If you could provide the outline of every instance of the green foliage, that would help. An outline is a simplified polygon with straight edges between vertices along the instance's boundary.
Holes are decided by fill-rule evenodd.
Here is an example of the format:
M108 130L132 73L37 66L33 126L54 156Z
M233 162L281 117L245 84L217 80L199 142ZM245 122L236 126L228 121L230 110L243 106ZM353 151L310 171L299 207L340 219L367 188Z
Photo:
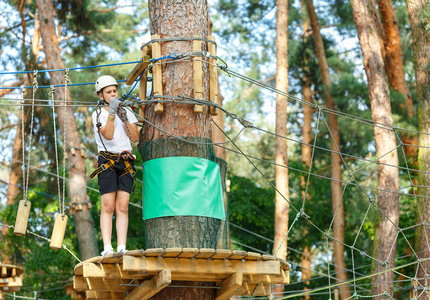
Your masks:
M228 178L231 182L230 187L230 191L228 195L228 213L229 221L237 225L269 238L273 239L274 217L274 198L275 194L273 189L266 189L258 186L247 178L235 176L230 174ZM270 242L260 239L233 226L230 226L230 231L231 239L257 249L271 253L273 245ZM241 249L247 251L253 251L236 244L232 243L233 249Z

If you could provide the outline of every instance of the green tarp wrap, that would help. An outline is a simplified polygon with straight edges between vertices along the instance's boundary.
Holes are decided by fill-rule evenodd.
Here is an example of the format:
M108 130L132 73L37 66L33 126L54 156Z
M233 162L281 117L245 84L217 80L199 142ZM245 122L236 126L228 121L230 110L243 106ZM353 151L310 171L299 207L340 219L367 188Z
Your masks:
M161 217L174 216L202 216L215 218L225 220L225 215L219 166L215 163L206 159L191 157L164 157L166 158L153 159L144 163L144 187L143 210L144 220Z

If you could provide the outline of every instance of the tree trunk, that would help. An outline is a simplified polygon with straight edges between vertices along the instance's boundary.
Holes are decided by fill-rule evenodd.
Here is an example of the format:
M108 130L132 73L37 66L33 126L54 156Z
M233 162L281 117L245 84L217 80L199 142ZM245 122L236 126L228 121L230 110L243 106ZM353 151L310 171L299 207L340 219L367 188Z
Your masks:
M378 43L378 38L377 33L373 30L374 23L368 9L369 2L365 0L351 0L354 17L363 56L363 60L368 82L373 121L389 125L393 125L390 102L390 96L388 86L385 78L383 60ZM388 262L387 267L390 268L394 267L395 261L397 229L391 222L398 226L399 220L399 199L398 194L384 192L378 198L378 204L379 208L389 219L385 218L378 210L377 220L375 226L374 257L383 262ZM397 151L392 151L396 146L395 133L390 130L375 126L374 131L375 136L378 161L382 164L378 164L378 188L382 190L396 191L399 187L399 172L397 167L388 167L387 165L398 165ZM374 295L382 293L386 291L393 297L393 286L394 272L388 272L387 274L383 274L372 277L372 292ZM380 264L376 264L376 266L372 272L379 272L386 269Z
M411 24L414 58L414 63L416 78L416 85L418 101L418 117L419 131L423 133L419 135L419 145L422 146L419 150L418 159L419 170L430 171L430 73L429 69L430 63L430 32L425 28L424 24L430 24L430 18L424 14L425 10L429 10L430 4L429 0L406 0L410 23ZM417 228L415 240L416 250L420 258L425 258L430 257L429 240L430 242L430 230L429 226L424 225ZM421 222L424 224L430 224L430 201L426 198L418 197L417 222ZM418 196L426 196L430 195L430 175L418 172L418 185L421 186L418 190ZM430 279L425 280L425 274L430 274L430 261L426 261L418 266L417 278L421 278L419 281L420 285L426 287L430 286ZM422 295L419 299L427 299L427 295L419 291Z
M334 113L328 113L328 123L332 136L330 140L331 156L331 175L333 180L331 181L332 199L332 208L333 216L336 212L333 223L333 237L340 242L334 241L333 243L334 259L337 282L347 281L346 267L343 241L344 243L344 209L342 195L342 189L341 156L335 152L340 152L340 134L338 126L337 117ZM322 38L320 31L320 26L315 11L312 0L307 0L307 6L308 12L311 23L317 57L319 64L323 86L324 96L327 108L334 111L336 110L334 99L331 95L331 88L332 86ZM339 285L340 294L341 299L349 298L351 295L349 285Z
M402 56L401 44L397 18L392 4L391 0L378 0L378 4L382 19L382 24L384 29L383 42L385 51L385 55L383 55L385 72L387 75L390 86L396 91L400 93L404 96L404 102L399 106L402 110L407 111L409 116L413 116L414 114L412 98L407 85L405 78Z
M57 114L61 129L66 132L68 159L69 191L70 199L74 203L86 202L88 198L85 187L87 182L84 158L80 154L79 150L76 155L71 155L70 148L81 144L81 140L77 130L75 119L72 107L67 107L67 120L65 123L64 107L56 107ZM65 69L60 53L55 26L54 8L52 0L38 0L37 4L40 20L40 29L43 46L43 50L45 54L47 65L49 69ZM95 237L94 222L86 205L83 205L83 210L75 211L74 216L76 224L76 231L80 249L81 259L83 260L100 255ZM61 72L50 72L52 84L59 85L65 83L65 75ZM56 88L57 98L64 97L65 93L64 88ZM71 100L69 91L67 89L66 96L69 105Z
M172 216L145 220L146 248L190 247L197 248L216 248L222 232L222 221L214 218L195 216ZM208 37L208 13L207 2L197 0L185 1L152 0L148 2L151 35L159 34L160 38L191 37L195 34L199 34L203 39ZM155 114L153 104L145 106L145 118L170 134L194 142L211 142L211 125L208 107L203 106L203 112L198 114L193 112L193 105L185 104L170 104L164 103L164 113ZM152 126L145 124L141 132L139 150L144 162L157 158L179 156L197 157L211 160L217 162L213 146L209 145L188 143L169 136ZM163 95L194 97L193 76L193 69L191 60L162 64L162 73ZM152 299L213 299L215 295L215 290L207 288L165 288ZM192 52L192 41L167 41L161 43L161 56L173 53ZM209 80L208 65L203 63L202 84L203 100L209 100ZM175 285L191 285L191 282L171 282ZM203 50L207 52L207 42L202 42ZM192 283L196 285L211 285L211 283Z
M312 97L311 82L308 76L309 73L308 58L306 54L307 51L306 46L309 40L310 32L310 23L305 1L301 0L301 10L303 29L303 43L305 47L304 50L305 53L302 68L303 75L302 78L303 81L302 88L303 99L310 104L312 103ZM301 267L302 277L301 279L305 286L304 290L308 290L309 280L312 276L311 271L311 251L309 245L304 245L303 249L303 253L301 257ZM313 107L304 103L303 108L304 119L303 117L303 128L302 133L303 143L310 144L312 143L312 123ZM312 147L302 144L301 150L302 152L302 164L308 168L311 164L312 151ZM307 202L311 201L308 194L305 195L306 181L308 177L304 175L301 177L302 197L306 197ZM303 296L303 300L310 300L310 294ZM306 228L303 233L303 237L308 234Z
M284 198L289 199L288 178L288 169L287 142L285 138L275 137L275 148L276 164L281 165L275 167L276 179L276 187L280 193L276 193L275 207L275 233L273 253L278 257L286 259L287 255L287 239L285 239L288 229L288 218L289 204ZM276 88L287 93L288 85L288 50L287 46L288 34L288 1L284 0L277 0L276 48L277 63L276 84ZM276 97L276 133L281 136L287 136L287 98L278 94Z
M22 149L23 145L22 134L22 116L21 111L19 111L16 129L16 135L12 151L12 159L11 168L9 174L9 183L6 196L7 200L6 205L12 205L16 202L18 194L20 194L18 184L19 186L19 181L22 175L22 168L23 164ZM27 120L27 114L24 108L24 120ZM29 79L22 82L26 83L25 84L29 82ZM24 186L24 184L21 185Z
M287 247L288 239L287 237L289 217L289 204L286 199L289 201L289 195L288 168L288 152L287 140L279 136L287 136L287 109L288 99L278 94L276 96L276 134L280 135L275 137L275 161L277 165L275 167L275 173L276 187L278 191L275 195L275 209L274 242L273 251L274 255L283 259L287 259ZM288 88L288 0L276 0L277 7L276 38L276 58L277 62L276 77L276 89L287 92ZM275 285L272 290L273 293L280 293L284 290L282 285Z
M215 124L212 124L212 141L215 143L221 143L225 142L225 136ZM212 117L214 122L223 130L224 130L224 117L223 113L219 110L217 116ZM227 161L226 153L226 149L215 145L215 152L216 156L221 158L225 161ZM220 87L218 83L218 103L221 107L222 106L224 98L221 93ZM212 24L209 16L208 18L208 35L212 35ZM223 146L225 145L220 145Z

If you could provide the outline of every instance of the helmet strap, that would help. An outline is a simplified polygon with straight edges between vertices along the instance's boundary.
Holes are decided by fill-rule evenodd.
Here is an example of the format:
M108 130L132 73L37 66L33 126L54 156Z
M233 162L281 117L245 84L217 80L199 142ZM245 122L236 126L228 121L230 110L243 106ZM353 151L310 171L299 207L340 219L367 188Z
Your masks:
M103 89L101 89L99 93L101 93L103 98L103 100L102 98L103 104L109 105L109 104L105 99L103 91L104 87Z

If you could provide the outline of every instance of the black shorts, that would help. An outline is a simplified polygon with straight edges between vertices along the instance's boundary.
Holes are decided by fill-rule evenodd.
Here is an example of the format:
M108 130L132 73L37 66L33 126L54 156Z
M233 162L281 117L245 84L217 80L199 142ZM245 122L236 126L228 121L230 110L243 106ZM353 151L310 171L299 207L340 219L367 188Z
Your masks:
M113 169L109 168L99 174L98 175L98 179L99 191L101 195L111 192L114 192L118 190L121 190L131 194L133 186L134 180L131 174L128 173L120 177L119 176L124 168L126 168L125 163L121 161L115 162L114 166L116 170L116 173ZM98 166L105 164L105 163L109 161L99 155L98 160ZM133 160L129 162L135 172L134 164Z

